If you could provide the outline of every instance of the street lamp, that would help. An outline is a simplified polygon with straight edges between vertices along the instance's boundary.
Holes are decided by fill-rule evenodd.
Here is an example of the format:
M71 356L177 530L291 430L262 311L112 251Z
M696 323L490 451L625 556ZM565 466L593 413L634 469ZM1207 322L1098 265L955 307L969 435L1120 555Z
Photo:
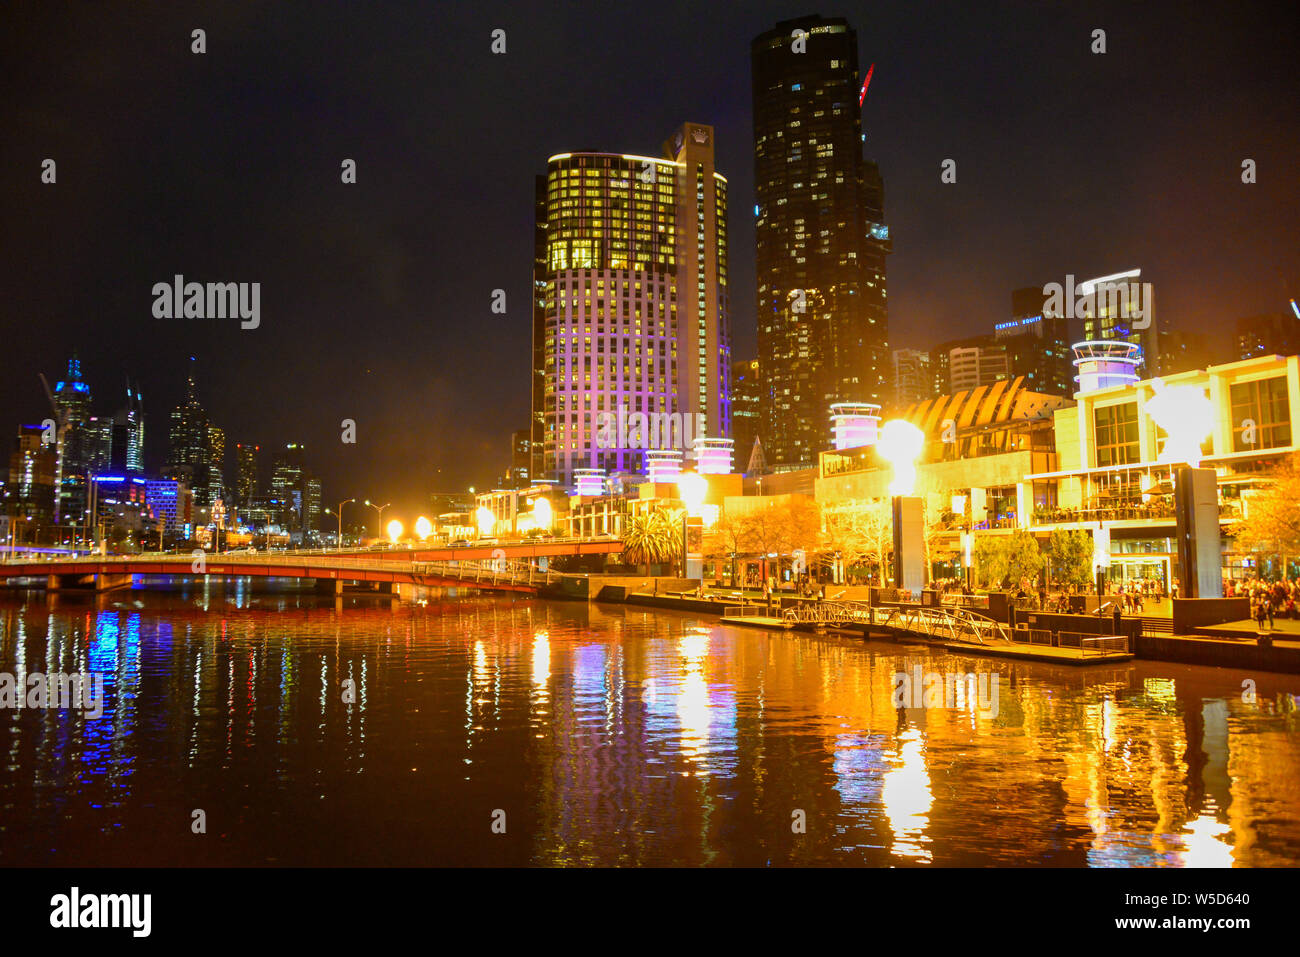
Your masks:
M269 555L271 549L271 540L270 538L273 513L270 509L249 509L250 514L263 514L266 518L266 525L264 531L264 541L265 549Z
M350 498L339 503L335 512L338 522L338 529L337 550L341 552L342 540L342 507L346 504L355 502L355 498ZM330 510L326 508L326 514L331 514Z
M376 508L378 513L378 520L379 534L382 535L382 511L390 506L391 502L381 506L373 503L369 500L365 500L364 505L371 507Z
M395 519L390 521L386 530L391 541L395 546L404 532L404 524L399 520Z

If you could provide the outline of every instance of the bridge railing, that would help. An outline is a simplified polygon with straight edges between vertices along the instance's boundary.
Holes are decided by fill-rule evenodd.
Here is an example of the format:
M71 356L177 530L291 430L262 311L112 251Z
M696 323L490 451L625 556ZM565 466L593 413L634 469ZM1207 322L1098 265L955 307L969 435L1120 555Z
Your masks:
M435 575L485 583L550 584L559 575L549 570L541 570L526 562L496 559L425 562L404 562L375 558L341 555L326 551L316 553L310 562L302 563L304 571L409 571L413 574ZM143 562L175 566L179 569L192 570L193 559L190 555L157 553L152 555L62 557L50 559L45 563L65 567L139 564ZM292 564L295 557L305 557L303 551L291 556L281 553L239 553L203 554L205 568L228 569L233 566L249 566L264 567ZM29 561L17 560L14 564L33 564Z

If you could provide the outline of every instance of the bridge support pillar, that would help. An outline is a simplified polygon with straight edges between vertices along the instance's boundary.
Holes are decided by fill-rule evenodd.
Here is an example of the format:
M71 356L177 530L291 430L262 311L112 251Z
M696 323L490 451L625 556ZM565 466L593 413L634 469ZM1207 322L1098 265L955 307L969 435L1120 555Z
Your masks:
M321 579L319 578L315 580L315 591L319 594L334 596L341 596L343 593L343 581L339 579Z
M98 592L132 586L132 575L128 573L111 574L105 573L99 573L94 576L94 589Z

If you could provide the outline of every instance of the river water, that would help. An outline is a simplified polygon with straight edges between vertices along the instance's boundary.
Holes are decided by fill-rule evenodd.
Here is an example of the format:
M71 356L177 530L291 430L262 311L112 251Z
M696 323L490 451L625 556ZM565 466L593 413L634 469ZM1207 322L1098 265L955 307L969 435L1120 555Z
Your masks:
M0 672L21 681L36 673L85 672L104 675L103 713L23 707L0 710L0 863L80 865L460 865L1275 866L1300 864L1300 677L1146 662L1078 669L953 654L927 647L721 626L711 617L638 608L448 594L420 605L370 598L322 599L309 592L231 582L166 592L144 588L97 597L8 592L0 601Z

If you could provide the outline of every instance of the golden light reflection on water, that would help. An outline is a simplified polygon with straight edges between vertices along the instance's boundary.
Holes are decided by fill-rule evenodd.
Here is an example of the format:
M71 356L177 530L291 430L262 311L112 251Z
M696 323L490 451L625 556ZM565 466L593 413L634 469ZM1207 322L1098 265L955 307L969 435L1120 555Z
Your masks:
M883 808L894 836L891 849L895 855L924 862L933 860L927 845L926 827L933 801L924 753L923 737L919 729L910 729L899 734L897 764L891 769L885 772L881 794Z
M107 674L105 717L27 712L6 716L0 800L16 817L0 835L0 862L113 863L127 846L137 863L250 863L381 863L1026 865L1217 867L1300 863L1300 678L1259 675L1256 697L1242 699L1240 672L1141 663L1085 669L1052 668L837 637L726 628L709 619L623 607L452 597L423 606L330 602L207 588L190 597L143 595L141 602L0 603L0 673L83 667ZM240 823L229 838L180 853L157 835L159 814L186 816L198 793L212 815ZM895 675L917 669L951 679L952 706L895 707ZM508 812L507 836L479 826L495 808ZM998 678L995 708L977 692L990 672ZM805 814L807 830L791 829L794 812Z

